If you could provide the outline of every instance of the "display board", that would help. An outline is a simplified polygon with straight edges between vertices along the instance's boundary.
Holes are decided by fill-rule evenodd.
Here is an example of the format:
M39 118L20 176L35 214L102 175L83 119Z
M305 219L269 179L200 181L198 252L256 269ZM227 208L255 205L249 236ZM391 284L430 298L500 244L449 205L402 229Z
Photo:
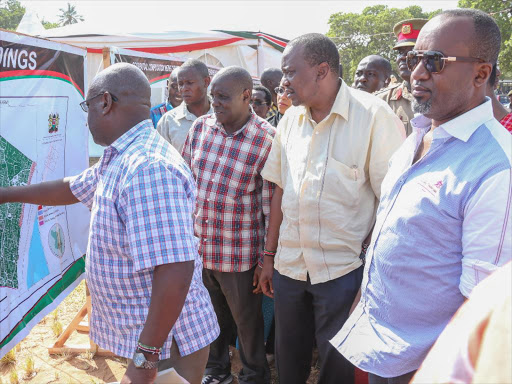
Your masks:
M86 50L67 45L0 30L0 187L19 186L53 180L80 173L88 166L87 130L86 115L78 104L83 101L86 87ZM0 357L6 353L27 335L31 328L58 305L75 287L83 277L90 214L87 208L81 204L57 207L11 203L0 205Z

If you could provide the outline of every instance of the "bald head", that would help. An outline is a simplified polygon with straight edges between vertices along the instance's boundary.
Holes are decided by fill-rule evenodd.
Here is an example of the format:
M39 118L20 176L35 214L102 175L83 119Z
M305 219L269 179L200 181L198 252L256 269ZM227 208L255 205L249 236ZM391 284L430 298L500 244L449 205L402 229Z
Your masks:
M385 87L390 83L391 69L391 63L383 57L378 55L370 55L361 60L357 67L354 79L354 85L356 88L366 92L372 93Z
M151 91L150 84L143 72L134 65L126 63L118 63L107 68L95 77L88 91L87 99L89 128L94 140L98 144L106 146L111 144L126 132L139 123L149 118L151 105L150 101Z
M174 108L180 105L182 101L182 97L179 91L178 82L178 73L181 67L175 67L169 76L167 89L168 93L168 101L172 106Z
M177 75L180 69L180 67L175 67L172 71L170 75L169 76L169 81L172 82L177 82Z
M253 85L252 78L248 71L241 67L235 66L231 66L222 69L216 73L212 81L212 87L213 83L230 82L234 86L236 91L243 92L241 91L247 90L252 91Z
M280 68L268 68L263 71L260 78L261 84L270 91L272 95L272 99L275 104L277 103L277 95L275 92L275 88L279 86L283 74Z
M151 89L149 82L143 72L134 65L126 63L118 63L108 67L97 75L94 79L89 89L89 94L108 91L111 94L116 96L120 101L129 100L131 104L135 103L150 106Z

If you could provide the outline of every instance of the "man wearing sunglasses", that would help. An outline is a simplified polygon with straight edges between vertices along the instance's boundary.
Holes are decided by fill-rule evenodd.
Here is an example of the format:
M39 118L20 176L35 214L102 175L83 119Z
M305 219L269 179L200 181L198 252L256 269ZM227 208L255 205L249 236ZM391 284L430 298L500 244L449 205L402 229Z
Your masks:
M86 261L86 275L92 299L92 315L90 319L90 337L98 345L123 357L131 359L121 383L153 383L157 374L157 369L171 366L190 383L200 384L208 357L209 345L220 333L211 301L201 278L202 265L198 255L192 220L196 191L193 175L179 154L155 131L149 118L151 86L142 71L132 64L120 63L109 67L97 75L89 88L87 98L81 105L88 114L88 125L95 143L106 146L100 161L77 176L38 184L11 188L0 188L0 203L13 202L47 205L68 205L82 202L92 211Z
M397 38L397 43L393 48L397 53L396 63L398 67L399 74L403 81L402 83L392 85L384 90L378 91L374 94L378 97L386 101L403 123L406 131L406 136L410 135L412 129L409 121L415 116L411 105L413 98L411 94L410 81L410 77L411 73L406 64L406 54L414 47L419 32L428 20L424 19L412 19L399 22L394 27L394 32Z
M368 250L360 300L349 319L332 342L342 354L361 369L369 372L369 383L408 383L445 326L476 285L499 267L510 261L512 252L512 137L493 115L492 102L486 95L487 83L499 54L501 35L494 19L482 11L470 9L455 9L444 12L429 21L420 32L414 50L408 52L407 63L410 70L414 112L422 114L412 119L413 132L392 157L388 172L382 184L381 198L371 244Z
M263 119L266 119L267 113L269 112L272 102L272 98L271 93L266 87L262 86L255 86L252 91L252 95L251 98L250 103L254 111L257 115Z

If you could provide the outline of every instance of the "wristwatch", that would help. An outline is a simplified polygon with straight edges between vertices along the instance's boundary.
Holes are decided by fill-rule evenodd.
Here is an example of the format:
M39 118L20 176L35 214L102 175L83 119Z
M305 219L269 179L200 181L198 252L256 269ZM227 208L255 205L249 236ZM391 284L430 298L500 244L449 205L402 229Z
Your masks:
M135 367L141 369L157 369L159 361L148 361L145 356L140 350L136 350L133 356L133 362Z

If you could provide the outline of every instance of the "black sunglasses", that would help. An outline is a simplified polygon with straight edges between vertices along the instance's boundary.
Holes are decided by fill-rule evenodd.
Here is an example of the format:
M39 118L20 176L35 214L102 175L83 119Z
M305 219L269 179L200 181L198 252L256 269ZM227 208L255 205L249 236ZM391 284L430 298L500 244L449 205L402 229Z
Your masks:
M81 107L83 111L87 113L89 108L88 103L92 100L100 96L102 96L109 91L104 91L103 92L80 103L80 107ZM118 100L118 98L111 93L109 92L109 93L111 96L113 102L117 102Z
M440 73L444 68L446 62L480 62L482 63L486 61L480 58L470 57L463 57L445 56L442 52L436 51L418 51L412 50L407 53L406 63L410 71L413 71L417 66L421 60L427 71L434 74Z

